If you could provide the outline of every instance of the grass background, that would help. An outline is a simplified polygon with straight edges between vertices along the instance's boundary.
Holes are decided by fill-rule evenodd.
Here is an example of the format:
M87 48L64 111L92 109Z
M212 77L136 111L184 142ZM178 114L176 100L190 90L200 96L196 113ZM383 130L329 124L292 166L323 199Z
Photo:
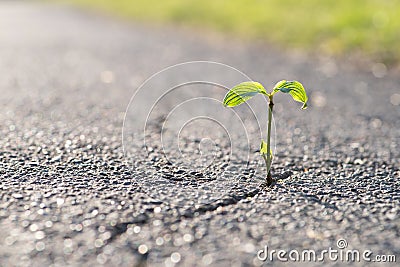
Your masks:
M398 64L400 60L400 0L248 0L87 0L71 0L67 2L87 7L98 9L113 13L121 16L154 23L171 23L215 29L219 31L236 34L241 37L245 38L266 40L277 45L289 48L299 48L305 51L315 51L337 56L347 56L355 54L389 65Z

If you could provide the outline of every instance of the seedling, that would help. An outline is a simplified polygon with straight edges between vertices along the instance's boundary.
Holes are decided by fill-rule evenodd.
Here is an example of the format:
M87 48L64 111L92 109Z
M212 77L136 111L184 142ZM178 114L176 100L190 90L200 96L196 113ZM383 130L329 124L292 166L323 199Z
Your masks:
M262 94L268 97L269 102L268 115L267 143L261 139L260 153L265 162L267 169L267 178L266 182L268 186L272 184L274 180L273 179L270 172L273 155L270 142L272 114L274 105L273 100L273 96L278 92L289 93L295 101L303 103L302 109L306 109L308 97L307 98L306 92L302 84L297 81L290 81L282 80L276 84L269 94L260 83L251 81L252 82L243 82L233 87L226 95L223 101L223 105L229 107L237 106L244 103L257 94Z

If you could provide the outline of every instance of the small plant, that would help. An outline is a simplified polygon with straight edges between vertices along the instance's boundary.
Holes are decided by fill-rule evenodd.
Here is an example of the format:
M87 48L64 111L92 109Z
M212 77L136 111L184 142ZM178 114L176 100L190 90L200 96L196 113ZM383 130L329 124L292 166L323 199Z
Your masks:
M247 101L254 96L258 94L262 94L267 96L269 100L267 142L261 140L260 152L265 162L267 169L267 180L266 182L268 186L272 184L274 180L272 178L270 170L273 156L270 142L272 114L274 104L273 99L274 94L278 92L289 93L295 101L303 103L302 109L306 109L308 97L307 98L306 92L302 84L297 81L290 81L282 80L276 84L269 94L259 82L244 82L233 87L226 95L223 101L223 105L229 107L237 106Z

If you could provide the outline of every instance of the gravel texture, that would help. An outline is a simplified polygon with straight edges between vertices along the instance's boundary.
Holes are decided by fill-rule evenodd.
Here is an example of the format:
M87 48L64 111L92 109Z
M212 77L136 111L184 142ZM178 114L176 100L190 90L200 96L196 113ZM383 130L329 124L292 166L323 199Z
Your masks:
M382 65L374 64L371 71L361 71L343 61L337 62L327 57L306 56L298 53L285 54L277 49L233 39L165 27L155 27L119 21L65 7L3 0L0 4L0 101L2 108L0 115L0 200L0 266L188 266L258 266L264 263L257 259L257 251L264 248L292 250L336 248L337 239L345 238L349 249L372 250L374 254L393 254L400 262L400 182L399 178L400 138L400 79L398 74L387 72ZM304 113L288 96L276 96L275 114L276 126L274 176L280 179L272 188L265 188L261 183L264 173L257 154L258 139L247 148L239 143L245 139L243 130L230 129L230 139L221 134L210 145L216 149L209 168L201 168L209 159L201 157L200 128L209 133L220 132L209 120L185 131L186 144L180 155L174 144L174 135L167 132L163 143L159 144L160 128L169 104L160 104L149 120L145 150L138 128L128 129L140 135L130 135L125 142L136 143L134 152L125 158L121 138L123 120L129 100L139 85L154 73L170 65L191 60L208 60L226 63L239 69L269 87L282 78L301 80L308 90L310 106ZM166 76L139 102L151 106L154 102L150 96L158 98L169 84L177 84ZM230 122L229 110L208 105L205 110L226 120L224 125L237 125ZM148 110L135 106L138 113L127 115L128 123L144 116ZM341 265L346 263L328 260L324 263L311 262L300 265ZM226 91L215 87L213 93L202 91L221 99ZM262 114L263 107L256 105L256 114ZM239 109L240 114L249 119L245 110ZM297 265L275 261L275 265ZM167 160L162 145L167 146ZM374 263L354 263L361 266Z

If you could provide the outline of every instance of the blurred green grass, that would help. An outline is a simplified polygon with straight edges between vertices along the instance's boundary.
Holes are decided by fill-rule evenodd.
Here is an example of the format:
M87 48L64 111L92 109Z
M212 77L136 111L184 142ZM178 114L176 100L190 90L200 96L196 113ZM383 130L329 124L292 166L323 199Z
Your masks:
M167 22L214 29L224 32L236 34L244 38L249 38L265 40L287 48L299 48L308 51L315 51L333 55L346 56L354 54L365 56L376 61L391 65L400 62L400 1L395 0L250 0L117 0L71 0L67 2L107 11L126 17L154 23L163 23Z

